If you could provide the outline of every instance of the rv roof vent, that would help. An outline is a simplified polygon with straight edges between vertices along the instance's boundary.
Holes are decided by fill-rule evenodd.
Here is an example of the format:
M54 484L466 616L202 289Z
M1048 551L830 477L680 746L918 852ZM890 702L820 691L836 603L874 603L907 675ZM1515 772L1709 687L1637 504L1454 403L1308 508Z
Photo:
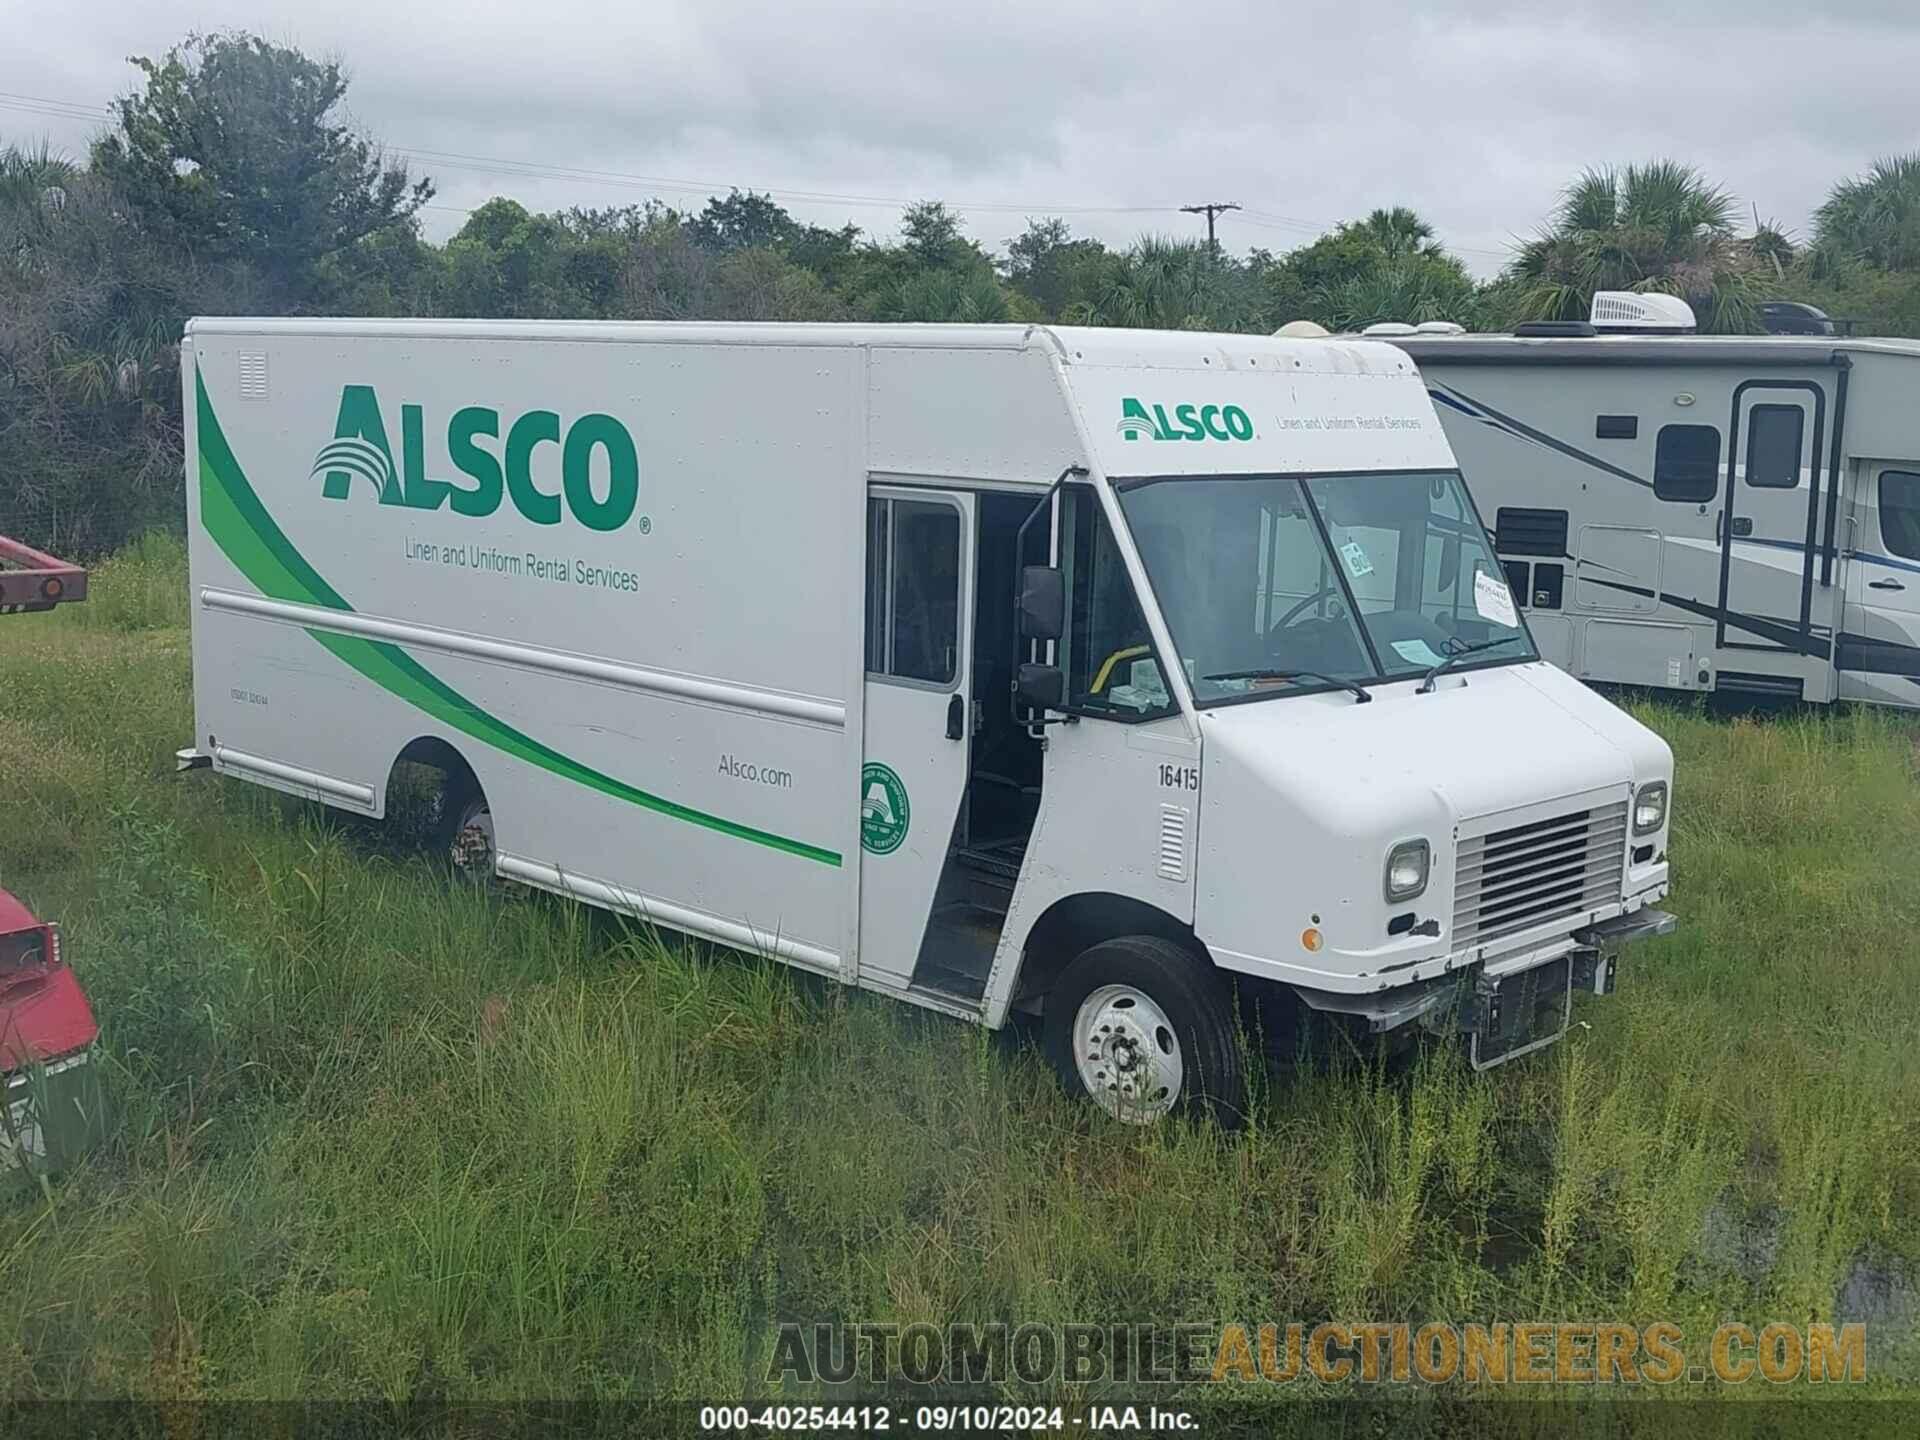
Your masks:
M1598 332L1645 332L1690 333L1696 329L1695 315L1689 306L1678 297L1656 293L1602 291L1594 293L1589 320Z
M1518 337L1592 337L1598 333L1593 325L1585 321L1552 320L1525 322L1514 326L1513 334Z
M1441 321L1420 322L1415 328L1419 335L1438 335L1447 336L1467 334L1466 327L1453 322Z
M1762 325L1767 333L1777 335L1833 335L1837 332L1834 323L1823 310L1802 302L1780 300L1766 302L1761 306Z
M1381 338L1413 336L1418 333L1415 326L1400 322L1379 322L1365 327L1361 332L1362 336Z
M1277 338L1326 338L1330 332L1323 326L1309 319L1296 319L1283 325L1274 333Z

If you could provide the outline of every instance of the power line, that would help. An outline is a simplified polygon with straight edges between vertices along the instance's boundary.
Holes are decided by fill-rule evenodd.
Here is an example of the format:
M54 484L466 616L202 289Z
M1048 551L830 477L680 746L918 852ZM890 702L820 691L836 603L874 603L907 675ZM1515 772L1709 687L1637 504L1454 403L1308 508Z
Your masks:
M0 92L0 108L10 109L62 118L89 120L103 120L107 118L107 107L89 107L81 104L5 92Z

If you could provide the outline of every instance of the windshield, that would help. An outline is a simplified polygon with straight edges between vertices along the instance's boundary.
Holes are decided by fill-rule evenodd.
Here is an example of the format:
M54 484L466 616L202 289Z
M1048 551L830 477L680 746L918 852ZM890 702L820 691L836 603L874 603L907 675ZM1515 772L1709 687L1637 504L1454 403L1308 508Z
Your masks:
M1121 484L1120 501L1198 705L1327 687L1330 682L1374 682L1420 675L1454 655L1457 670L1538 658L1490 545L1456 472L1421 472L1297 478L1259 477L1154 479Z

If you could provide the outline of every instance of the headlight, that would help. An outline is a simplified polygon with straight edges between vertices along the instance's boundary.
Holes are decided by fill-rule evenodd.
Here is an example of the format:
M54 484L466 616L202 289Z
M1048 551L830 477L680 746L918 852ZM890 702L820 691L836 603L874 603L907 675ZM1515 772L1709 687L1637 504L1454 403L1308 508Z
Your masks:
M1385 895L1390 902L1402 902L1419 896L1427 887L1431 857L1429 843L1424 839L1400 842L1389 852L1385 874Z
M1668 805L1668 787L1665 781L1656 781L1643 786L1635 796L1633 814L1633 829L1636 834L1646 834L1658 830L1666 821Z

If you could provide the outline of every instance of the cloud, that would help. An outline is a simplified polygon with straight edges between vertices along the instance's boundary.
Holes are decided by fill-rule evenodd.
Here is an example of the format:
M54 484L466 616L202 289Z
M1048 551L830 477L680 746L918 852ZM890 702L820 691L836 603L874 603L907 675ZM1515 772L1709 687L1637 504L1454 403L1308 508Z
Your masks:
M935 8L871 0L828 0L782 7L731 0L673 0L616 10L599 0L296 4L289 0L99 0L0 25L13 39L0 61L0 91L95 103L132 84L124 55L159 52L191 28L241 25L350 65L354 116L389 144L475 158L426 163L441 187L433 229L457 226L460 209L502 192L536 206L622 203L649 194L696 205L706 185L844 198L790 200L802 218L891 231L896 201L936 195L961 204L974 233L996 245L1020 229L1025 214L1066 213L1077 231L1121 243L1144 230L1198 233L1180 204L1231 199L1247 208L1221 222L1226 244L1285 249L1376 205L1412 204L1483 274L1496 270L1510 240L1533 233L1568 180L1584 167L1670 155L1696 164L1762 214L1803 232L1830 184L1882 154L1920 147L1910 89L1920 65L1920 14L1908 3L1788 6L1773 0L1698 0L1683 13L1642 0L1552 6L1437 3L1396 11L1351 4L998 4ZM486 173L500 157L535 166L694 182L694 189L581 177ZM71 150L84 143L86 125L0 109L5 134L48 130Z

